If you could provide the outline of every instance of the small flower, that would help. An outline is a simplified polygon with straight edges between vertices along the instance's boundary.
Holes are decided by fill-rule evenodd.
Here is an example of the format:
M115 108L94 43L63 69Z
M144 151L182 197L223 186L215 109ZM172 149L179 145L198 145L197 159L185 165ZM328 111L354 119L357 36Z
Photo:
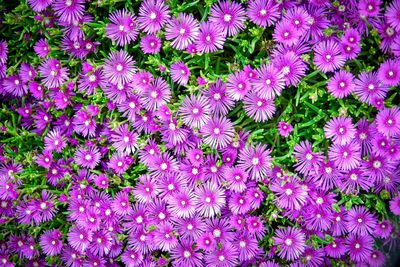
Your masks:
M306 238L304 233L300 230L296 228L291 227L287 227L283 229L278 229L275 234L275 237L273 237L274 243L276 245L280 248L278 254L282 259L290 260L294 260L298 259L305 250L305 240Z
M120 46L124 46L136 40L138 35L136 19L129 11L124 9L122 10L117 10L110 14L110 22L105 29L107 37L116 42Z
M188 83L190 75L191 74L189 69L187 65L182 61L179 61L171 65L170 69L172 81L176 82L181 85L185 85Z

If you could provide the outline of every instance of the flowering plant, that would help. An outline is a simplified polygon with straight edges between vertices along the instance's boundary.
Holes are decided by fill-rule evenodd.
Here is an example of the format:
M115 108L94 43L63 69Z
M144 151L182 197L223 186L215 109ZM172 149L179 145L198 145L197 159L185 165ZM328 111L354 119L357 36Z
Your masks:
M4 1L0 5L0 266L177 266L181 267L278 266L384 266L393 261L399 248L400 184L400 20L400 1L385 2L380 0L301 1L249 0L189 1L165 0L28 0L19 2Z

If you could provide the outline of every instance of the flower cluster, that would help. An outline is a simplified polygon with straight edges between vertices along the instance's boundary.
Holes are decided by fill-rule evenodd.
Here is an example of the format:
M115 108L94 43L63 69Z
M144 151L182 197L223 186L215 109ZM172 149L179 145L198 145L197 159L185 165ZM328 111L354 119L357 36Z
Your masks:
M198 2L147 0L137 2L72 0L27 0L5 16L4 40L0 34L0 266L141 266L213 267L256 266L320 266L331 265L384 266L387 259L398 248L400 208L400 113L398 91L400 81L400 0L387 4L380 0L340 1L297 1L251 0L243 2L226 0ZM28 21L27 25L15 21L14 12ZM22 46L14 36L15 28L21 30ZM379 54L379 59L368 59L369 52Z

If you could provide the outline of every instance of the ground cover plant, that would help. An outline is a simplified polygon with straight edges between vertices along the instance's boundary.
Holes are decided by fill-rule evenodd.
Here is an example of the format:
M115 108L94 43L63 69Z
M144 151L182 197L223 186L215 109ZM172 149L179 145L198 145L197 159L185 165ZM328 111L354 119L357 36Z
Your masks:
M279 266L391 266L399 255L400 177L400 1L360 0L327 1L323 0L296 1L252 0L232 1L122 0L32 0L12 1L0 0L0 266L178 266L182 267Z

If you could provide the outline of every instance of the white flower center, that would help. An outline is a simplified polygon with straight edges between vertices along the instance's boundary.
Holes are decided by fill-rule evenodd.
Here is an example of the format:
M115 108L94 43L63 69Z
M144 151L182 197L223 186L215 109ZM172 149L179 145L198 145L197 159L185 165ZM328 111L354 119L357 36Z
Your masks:
M189 251L185 250L184 252L184 256L185 258L189 258L191 255L191 253Z
M288 237L285 241L285 243L287 246L291 246L293 244L293 240L289 238Z
M118 72L119 71L122 71L123 69L123 68L122 64L117 64L116 68Z
M157 14L155 12L151 12L150 16L150 20L151 19L153 20L157 18Z
M224 21L226 22L230 22L232 18L233 17L229 14L225 14L224 17Z
M285 194L289 196L290 195L293 193L292 189L289 188L285 190Z

